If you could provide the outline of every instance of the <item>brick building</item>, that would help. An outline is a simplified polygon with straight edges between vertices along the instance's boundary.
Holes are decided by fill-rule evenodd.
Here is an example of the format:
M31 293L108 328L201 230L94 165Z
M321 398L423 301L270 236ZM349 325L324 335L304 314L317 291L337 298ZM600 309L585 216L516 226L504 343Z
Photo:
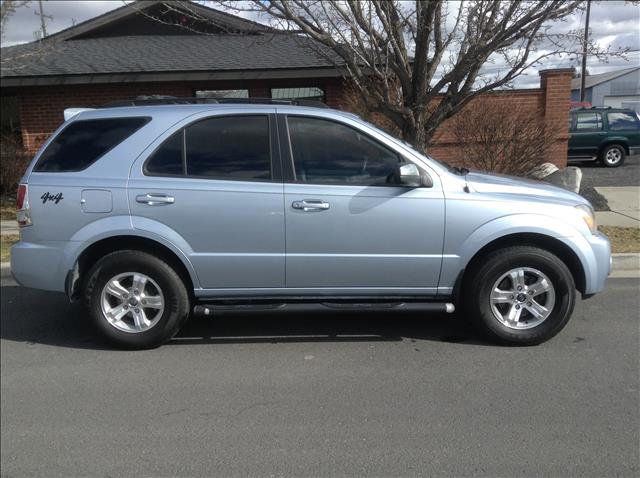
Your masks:
M19 127L25 149L32 154L62 122L64 108L100 106L115 101L149 95L168 95L182 97L223 95L241 97L303 98L320 99L335 108L345 108L347 104L347 81L329 52L302 35L284 32L193 3L189 15L165 11L153 1L127 5L52 35L41 41L2 49L3 63L1 78L4 123L8 119ZM571 70L549 70L541 72L541 88L503 93L491 93L471 103L470 108L478 101L516 101L532 114L542 116L547 123L566 130L570 96ZM459 155L445 123L429 153L446 160L455 160ZM549 159L560 166L566 164L567 135L560 135L557 144L549 154Z

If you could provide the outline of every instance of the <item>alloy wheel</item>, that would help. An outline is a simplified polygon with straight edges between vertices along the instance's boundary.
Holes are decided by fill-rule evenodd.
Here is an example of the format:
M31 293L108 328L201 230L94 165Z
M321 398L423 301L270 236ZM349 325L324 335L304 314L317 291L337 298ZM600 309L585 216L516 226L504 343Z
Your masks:
M162 316L165 303L162 291L156 282L146 275L138 272L126 272L117 275L108 280L103 288L101 295L101 304L102 312L108 323L119 331L130 333L137 333L144 332L155 326Z

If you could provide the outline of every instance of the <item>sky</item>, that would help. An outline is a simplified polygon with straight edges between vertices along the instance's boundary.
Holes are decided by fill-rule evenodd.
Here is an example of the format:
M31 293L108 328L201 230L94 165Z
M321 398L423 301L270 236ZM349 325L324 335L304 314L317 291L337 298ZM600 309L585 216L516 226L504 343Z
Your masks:
M589 57L587 67L590 74L596 74L640 65L640 6L622 1L593 1L591 11L590 27L592 39L601 47L614 46L629 47L632 51L627 55L627 59L611 58L606 62ZM124 4L122 0L99 1L95 0L86 1L78 0L65 1L59 0L48 0L43 2L44 13L51 16L46 23L48 35L111 10L120 7ZM40 19L36 12L39 3L33 0L28 7L21 8L8 20L1 46L8 46L33 41L36 33L40 28ZM542 64L531 69L515 82L514 86L522 88L537 87L539 83L538 70L549 68L574 66L579 67L575 59L561 58L550 58ZM553 29L559 32L580 29L584 22L584 12L577 12L565 22L556 24Z

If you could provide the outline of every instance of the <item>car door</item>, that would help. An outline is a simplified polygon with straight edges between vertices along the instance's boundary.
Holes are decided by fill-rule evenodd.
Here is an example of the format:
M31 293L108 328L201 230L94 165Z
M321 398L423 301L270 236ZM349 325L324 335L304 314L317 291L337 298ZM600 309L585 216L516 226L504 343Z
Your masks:
M284 224L283 195L274 114L229 114L202 118L161 137L150 155L136 161L127 187L133 226L161 236L183 249L193 266L203 289L234 289L284 287Z
M580 111L573 114L574 118L572 122L572 127L569 142L569 156L589 158L594 157L598 154L599 147L606 134L603 130L603 122L601 113L593 111Z
M372 137L357 123L346 118L343 122L319 117L289 115L278 118L279 131L285 131L281 142L289 146L282 148L283 159L286 229L286 288L303 289L346 295L377 294L436 294L442 260L444 215L444 197L439 180L434 176L433 187L407 187L390 182L399 163L407 161L401 154L379 138Z

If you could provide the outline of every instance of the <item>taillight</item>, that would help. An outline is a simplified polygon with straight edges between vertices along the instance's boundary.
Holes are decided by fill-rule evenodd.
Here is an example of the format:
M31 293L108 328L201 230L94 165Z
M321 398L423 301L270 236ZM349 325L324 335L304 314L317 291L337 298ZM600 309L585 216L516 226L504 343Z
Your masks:
M30 212L28 193L28 188L27 184L20 184L18 187L16 203L17 215L17 222L20 227L28 226L32 224Z

